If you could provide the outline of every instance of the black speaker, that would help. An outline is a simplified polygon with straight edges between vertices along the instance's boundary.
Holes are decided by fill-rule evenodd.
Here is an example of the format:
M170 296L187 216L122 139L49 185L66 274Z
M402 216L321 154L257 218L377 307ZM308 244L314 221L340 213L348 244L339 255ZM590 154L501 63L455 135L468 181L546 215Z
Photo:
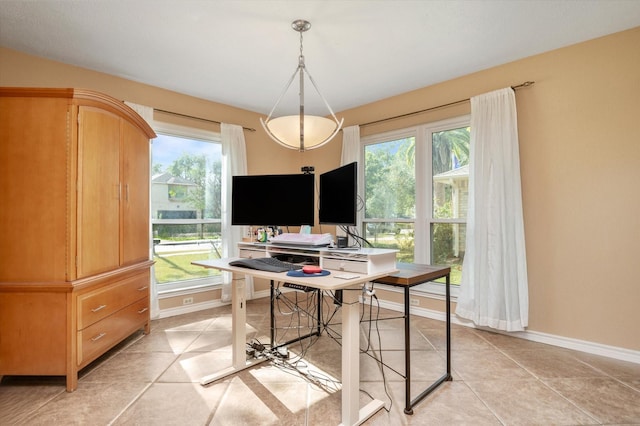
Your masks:
M337 236L337 247L340 248L346 248L348 243L348 237L344 236Z

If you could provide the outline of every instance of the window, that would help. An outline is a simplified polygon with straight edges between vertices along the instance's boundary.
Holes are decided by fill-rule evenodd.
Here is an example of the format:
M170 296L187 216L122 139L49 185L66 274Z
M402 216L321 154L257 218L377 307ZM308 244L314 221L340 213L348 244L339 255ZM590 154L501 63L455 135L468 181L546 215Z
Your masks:
M171 201L181 201L186 199L188 195L190 187L182 184L178 185L174 184L168 184L168 199ZM194 184L190 188L196 189Z
M469 173L469 116L457 118L363 138L363 152L364 212L362 216L363 236L376 247L395 248L399 250L398 261L446 265L452 267L451 284L460 284L462 261L464 257Z
M400 250L397 257L399 262L414 262L414 241L416 210L415 158L414 154L416 139L414 132L403 134L390 135L364 146L364 165L365 207L363 223L365 238L375 246L385 248L395 248Z
M428 258L432 264L443 264L451 266L451 281L454 285L460 283L465 247L469 170L469 144L470 130L468 126L443 130L427 129L427 135L431 143L431 159L432 163L430 180L431 186L431 204L429 221L430 227L430 249Z
M158 136L153 142L152 149L151 204L154 266L156 282L160 293L221 283L220 271L191 265L191 261L219 258L222 238L221 229L221 144L218 134L183 127L160 124L155 129Z

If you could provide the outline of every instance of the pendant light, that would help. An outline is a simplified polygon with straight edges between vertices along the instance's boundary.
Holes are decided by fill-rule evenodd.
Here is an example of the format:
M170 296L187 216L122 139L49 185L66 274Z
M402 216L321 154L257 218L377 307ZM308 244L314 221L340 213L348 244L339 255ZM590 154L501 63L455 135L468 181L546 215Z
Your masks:
M262 125L266 132L274 141L287 148L303 151L320 147L330 141L341 129L344 119L339 121L325 99L319 91L311 75L306 68L303 52L303 32L310 30L311 24L305 20L299 19L292 22L292 28L300 34L300 53L297 67L265 121L261 117L260 119ZM304 82L305 72L333 119L320 116L305 115L304 102ZM274 111L290 87L297 74L299 78L299 114L272 118Z

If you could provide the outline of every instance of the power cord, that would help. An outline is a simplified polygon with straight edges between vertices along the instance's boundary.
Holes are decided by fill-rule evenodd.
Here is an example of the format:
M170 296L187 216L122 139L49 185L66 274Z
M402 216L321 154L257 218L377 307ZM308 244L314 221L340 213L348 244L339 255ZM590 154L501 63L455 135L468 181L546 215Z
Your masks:
M319 372L310 370L309 365L304 359L309 349L319 340L319 336L308 336L302 339L302 330L307 329L311 331L320 321L321 333L325 333L341 347L342 335L333 328L341 322L332 322L342 305L342 301L337 304L335 292L323 292L326 298L314 291L304 294L308 296L300 299L298 290L291 299L277 287L275 291L274 301L281 316L290 318L287 327L276 327L276 330L286 330L278 340L283 340L290 330L297 330L298 339L295 343L300 346L299 354L293 355L289 347L280 346L274 342L275 348L268 350L261 343L256 340L257 344L252 341L251 347L258 356L264 356L270 359L276 366L284 371L296 372L311 382L328 390L335 390L340 382ZM369 284L362 289L346 289L342 291L362 291L364 299L369 298L369 304L363 303L360 318L361 323L365 318L365 310L368 304L369 322L366 347L359 351L373 358L378 364L382 375L384 391L389 401L389 408L384 406L385 411L390 412L394 402L388 390L388 382L385 372L385 365L383 359L380 330L378 325L380 312L380 305L373 284ZM321 306L331 311L331 304L333 300L333 310L325 321L321 321L320 312L317 312L317 297L321 297ZM373 327L372 322L375 322L375 330L378 338L379 354L371 347ZM374 321L373 301L376 301L375 319ZM360 388L361 392L374 399L369 393ZM307 325L303 325L303 317L306 317ZM298 325L294 325L296 318Z

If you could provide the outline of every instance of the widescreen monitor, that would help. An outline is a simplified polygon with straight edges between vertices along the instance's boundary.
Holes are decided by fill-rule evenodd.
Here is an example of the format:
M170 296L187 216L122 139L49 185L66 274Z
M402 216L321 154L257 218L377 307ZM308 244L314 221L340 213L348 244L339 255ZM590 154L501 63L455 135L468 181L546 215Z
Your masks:
M231 209L232 225L267 226L295 226L308 225L313 226L314 222L315 202L315 176L311 174L284 174L280 175L256 175L232 176L232 204Z

